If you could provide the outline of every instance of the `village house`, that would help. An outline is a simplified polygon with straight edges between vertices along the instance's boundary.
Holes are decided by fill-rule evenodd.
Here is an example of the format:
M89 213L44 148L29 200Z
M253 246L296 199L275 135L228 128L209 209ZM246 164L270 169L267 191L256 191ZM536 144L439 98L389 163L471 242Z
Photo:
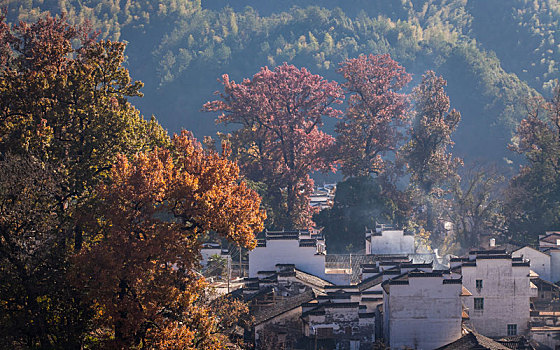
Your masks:
M305 304L302 319L304 323L304 332L308 339L308 343L314 343L323 348L356 349L370 349L377 338L382 337L381 329L382 311L381 307L383 303L381 285L382 281L395 275L389 269L385 270L377 264L377 273L364 279L360 283L349 285L331 285L325 286L325 294L317 296L316 300ZM392 267L396 266L399 262L393 262Z
M249 277L257 277L258 271L274 271L277 264L292 264L300 270L322 278L326 278L325 267L325 259L326 251L324 239L321 235L314 235L306 230L295 230L291 231L265 231L265 238L257 240L257 248L249 252Z
M306 346L311 349L315 343L324 348L355 349L369 349L375 341L383 337L383 296L382 283L405 272L432 272L432 264L414 264L404 257L388 256L380 259L371 266L366 266L363 270L376 270L357 284L336 285L297 269L294 264L277 264L274 271L258 271L255 277L245 279L246 287L235 293L244 295L244 300L249 303L251 313L255 318L251 332L253 341L257 348L266 348L272 344L277 348L285 346Z
M537 277L531 279L532 283L536 285L538 289L538 296L531 299L532 304L531 317L531 326L530 331L532 339L552 349L560 348L560 287L548 281Z
M416 349L434 349L458 340L461 336L463 313L463 306L461 298L466 297L471 293L463 289L461 278L452 278L450 271L436 271L426 272L418 269L414 269L382 283L383 291L383 330L385 343L393 349L409 348Z
M530 319L530 297L537 297L537 287L530 282L530 273L529 262L520 257L514 257L503 250L488 250L486 251L471 251L468 257L452 259L451 263L454 272L459 272L462 276L463 284L473 295L466 297L465 303L469 311L469 323L471 328L477 332L489 337L498 337L528 334Z
M531 277L531 282L537 287L538 291L538 296L531 298L532 305L534 310L555 311L560 311L560 287L553 283L545 280L539 277Z
M529 337L555 347L560 336L560 312L554 308L559 302L560 288L546 279L554 274L551 251L560 250L550 245L557 233L549 233L544 236L542 251L527 247L517 248L511 254L492 245L489 250L472 251L465 257L449 259L449 266L442 265L442 259L436 253L420 254L414 252L414 236L379 224L375 232L369 231L366 255L327 256L325 243L320 231L267 231L255 251L250 253L249 278L245 279L245 288L240 292L249 304L254 320L250 334L257 348L282 348L369 349L377 342L383 342L392 348L432 349L441 347L451 349L478 343L483 348L501 349L516 342L527 346ZM344 271L337 275L328 272Z
M383 339L383 294L382 283L405 273L412 272L432 272L432 263L414 264L408 258L401 256L380 256L375 262L362 265L362 281L356 284L325 286L325 295L318 295L316 299L303 305L302 319L304 324L304 332L308 339L308 343L317 343L319 347L334 348L335 344L340 349L370 349L374 342Z
M350 349L371 348L376 341L384 341L392 347L431 348L442 346L460 338L462 320L467 317L461 299L472 294L461 285L461 276L448 271L434 270L434 266L442 266L436 261L415 263L406 255L375 255L359 268L360 282L352 284L332 284L321 278L300 270L297 264L279 263L270 270L260 270L254 273L254 277L247 278L243 293L251 308L251 313L255 318L251 334L257 348L294 346ZM421 336L438 329L438 335L421 340ZM286 241L299 241L293 238Z
M208 266L207 265L210 257L216 255L220 256L222 258L227 260L231 260L231 256L229 255L229 251L226 249L222 249L220 243L203 243L201 251L201 256L202 258L200 262L202 267Z
M552 281L551 276L551 259L550 255L538 250L528 246L512 251L512 257L520 257L530 262L530 269L539 275L540 278L548 281Z
M253 317L252 328L250 333L253 337L252 341L256 349L271 349L294 348L301 340L303 336L301 323L302 305L314 299L315 295L312 290L307 290L297 295L278 300L274 304L267 308L262 308L257 311L250 311Z
M380 320L380 311L378 307L382 305L382 292L379 287L383 279L395 275L387 270L354 285L334 285L322 279L299 270L292 264L277 264L274 271L259 271L255 277L245 279L245 287L230 293L247 302L254 320L249 331L248 339L255 344L256 349L289 348L299 346L311 347L314 342L325 348L354 349L370 348L380 331L376 331L376 320Z
M532 340L536 342L540 345L540 349L560 349L560 326L536 326L531 327L531 334Z
M366 230L366 254L370 254L374 255L379 254L415 254L415 241L414 234L410 232L395 229L387 225L377 225L375 230Z
M521 350L533 350L535 349L526 338L522 337L494 339L491 339L471 330L466 329L464 335L459 339L451 343L441 347L435 350L474 350L472 349L481 350L508 350L512 349Z
M324 295L324 287L332 285L329 282L295 268L294 264L277 264L273 271L259 271L256 277L244 278L245 286L235 291L231 295L247 303L249 307L253 320L247 332L246 338L255 345L257 349L286 348L292 347L303 338L301 317L303 310L301 305L316 299L318 295Z
M332 291L324 295L319 295L316 300L303 305L302 319L304 323L304 332L310 342L320 342L321 347L326 346L330 344L342 349L350 349L371 348L375 339L375 312L367 312L367 307L359 303L363 296L358 292ZM377 293L377 299L381 300L381 295Z
M319 211L325 209L332 208L334 201L335 194L336 190L336 184L324 184L323 186L315 187L312 194L310 195L309 202L310 207L315 211Z
M543 250L547 248L560 248L560 232L554 231L548 231L543 235L539 235L539 250Z
M546 235L539 235L539 250L544 253L548 254L550 257L550 282L556 282L560 281L560 232L546 232Z

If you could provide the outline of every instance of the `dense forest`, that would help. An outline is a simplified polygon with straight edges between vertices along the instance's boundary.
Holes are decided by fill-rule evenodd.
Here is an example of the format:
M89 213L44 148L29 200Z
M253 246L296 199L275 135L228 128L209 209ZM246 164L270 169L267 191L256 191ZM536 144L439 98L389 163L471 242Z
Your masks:
M255 236L267 229L301 229L322 226L330 253L354 253L363 250L365 228L384 222L415 232L419 249L428 251L438 248L442 254L460 254L494 236L501 243L534 244L542 232L560 229L560 91L556 37L560 7L555 1L468 2L460 0L321 2L291 0L284 3L201 1L33 0L22 2L2 1L0 20L0 328L0 347L21 349L86 348L218 349L233 345L235 328L247 321L247 306L231 300L216 297L199 271L202 242L219 241L240 252L256 247ZM331 209L316 211L308 205L313 188L326 175L339 181Z
M329 79L341 80L336 71L342 60L360 55L388 53L414 75L416 83L424 71L430 68L446 78L453 107L461 111L463 118L455 137L455 152L465 159L490 161L505 165L507 159L518 160L506 149L515 126L525 114L523 100L526 96L539 93L549 97L558 72L559 46L556 31L560 9L555 1L474 2L465 0L379 1L344 2L332 0L318 3L297 0L274 3L253 1L188 1L166 0L157 2L143 1L31 1L22 2L4 1L2 5L7 7L9 20L32 19L45 12L55 13L66 12L71 23L80 23L87 19L102 37L127 41L127 66L135 78L144 82L144 98L133 101L145 115L154 114L171 133L184 128L191 130L199 137L215 134L217 130L212 117L200 112L201 107L219 87L217 80L225 72L236 80L251 76L262 66L274 67L285 62L305 67Z

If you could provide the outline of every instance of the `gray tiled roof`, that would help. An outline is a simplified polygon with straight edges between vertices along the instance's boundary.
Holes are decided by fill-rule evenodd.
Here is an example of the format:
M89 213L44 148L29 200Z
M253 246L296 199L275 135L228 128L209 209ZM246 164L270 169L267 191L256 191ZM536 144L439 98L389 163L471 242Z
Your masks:
M536 342L528 340L525 336L518 335L516 336L509 336L498 339L495 340L508 348L515 350L534 350L538 346Z
M329 286L333 284L321 278L311 274L302 271L297 269L295 269L295 277L299 280L306 284L309 284L318 289L323 290L325 286L329 285Z
M345 269L352 268L351 284L356 284L360 282L361 265L375 265L376 261L390 260L396 262L411 261L415 264L423 263L427 264L432 263L435 270L445 270L449 268L448 266L440 264L434 254L393 254L381 255L359 254L351 254L351 258L349 254L327 254L325 260L325 268L341 268ZM389 265L391 262L387 262Z
M285 299L276 303L272 306L257 311L253 314L254 318L254 325L257 325L293 309L300 306L304 303L307 303L315 298L315 294L312 289L307 291L290 298Z
M495 341L480 334L474 332L470 332L457 340L451 343L437 349L435 350L471 350L469 349L478 350L482 350L486 349L491 350L511 350L503 345Z

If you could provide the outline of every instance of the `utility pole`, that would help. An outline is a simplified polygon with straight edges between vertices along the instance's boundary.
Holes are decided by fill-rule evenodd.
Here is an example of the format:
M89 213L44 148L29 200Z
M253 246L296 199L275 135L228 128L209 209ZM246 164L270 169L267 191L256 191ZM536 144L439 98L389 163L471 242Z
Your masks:
M311 326L311 327L313 330L315 334L314 333L315 337L314 346L314 350L317 350L317 327Z
M242 260L242 249L240 245L239 246L239 277L241 278L243 277L243 273Z
M228 269L227 276L227 292L229 295L230 291L230 287L231 269L231 254L227 259L227 271Z
M349 276L349 281L348 285L351 285L352 281L352 253L350 253L349 262L350 263L349 266L350 273Z

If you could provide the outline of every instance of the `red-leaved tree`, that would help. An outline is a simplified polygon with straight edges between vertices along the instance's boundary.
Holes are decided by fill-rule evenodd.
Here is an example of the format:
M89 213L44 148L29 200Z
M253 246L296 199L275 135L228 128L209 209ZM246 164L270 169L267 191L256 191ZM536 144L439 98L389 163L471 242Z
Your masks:
M343 120L337 126L338 136L337 140L340 157L342 164L341 170L345 176L362 176L382 172L386 161L382 158L387 152L395 151L399 142L403 140L402 127L408 120L410 108L409 99L407 95L399 91L409 83L411 79L410 74L387 54L383 55L363 55L354 59L349 59L342 63L339 71L347 81L342 85L350 95L349 104Z
M266 192L274 217L273 226L286 228L305 227L311 222L308 201L313 183L309 175L310 171L331 169L333 162L329 154L335 139L319 129L323 124L323 117L338 117L342 112L332 107L342 102L343 92L336 82L330 82L318 75L314 75L304 68L299 69L292 65L284 64L272 70L264 67L250 79L246 79L240 84L229 79L228 75L223 76L224 93L219 93L220 99L204 104L204 110L222 112L217 121L221 124L235 124L241 127L228 137L235 155L245 175L251 180L263 183L266 187Z

